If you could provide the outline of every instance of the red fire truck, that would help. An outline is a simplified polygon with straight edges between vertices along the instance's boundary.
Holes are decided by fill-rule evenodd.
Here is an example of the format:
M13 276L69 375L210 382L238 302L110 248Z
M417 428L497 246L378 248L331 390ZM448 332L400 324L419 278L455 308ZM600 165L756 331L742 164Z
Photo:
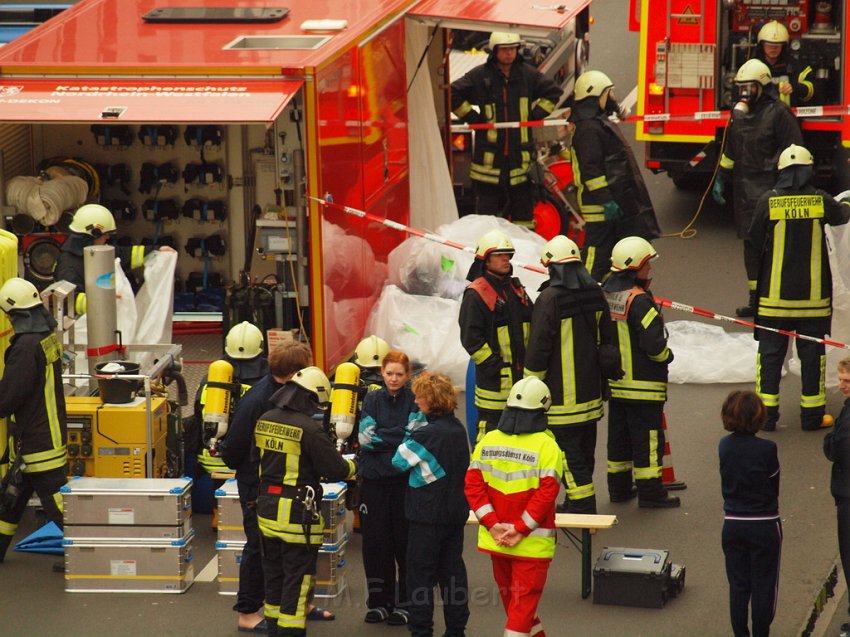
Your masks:
M702 183L713 173L732 100L733 78L740 65L755 54L759 29L772 20L779 21L789 32L788 57L796 69L812 68L808 78L814 87L811 99L797 108L806 142L815 155L817 174L822 179L845 178L847 149L850 144L850 122L845 104L848 76L845 39L850 19L843 0L630 0L629 28L640 33L636 137L646 143L646 166L656 172L666 171L677 184Z

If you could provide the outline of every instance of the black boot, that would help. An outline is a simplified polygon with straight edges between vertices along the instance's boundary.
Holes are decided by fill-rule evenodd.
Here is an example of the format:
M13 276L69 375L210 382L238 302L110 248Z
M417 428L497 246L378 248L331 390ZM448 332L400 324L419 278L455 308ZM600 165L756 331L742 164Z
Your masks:
M0 535L0 563L3 563L6 552L12 541L13 536L9 535Z
M748 305L736 308L735 313L737 317L755 317L757 300L757 291L751 290L749 293Z

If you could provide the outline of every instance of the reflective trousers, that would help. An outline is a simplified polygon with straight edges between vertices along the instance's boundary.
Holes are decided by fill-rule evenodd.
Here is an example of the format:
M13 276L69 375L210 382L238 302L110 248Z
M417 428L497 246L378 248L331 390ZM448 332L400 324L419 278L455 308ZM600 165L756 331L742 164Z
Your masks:
M607 474L609 495L627 496L631 491L633 482L637 487L639 499L644 500L664 499L666 492L662 483L663 456L665 441L663 426L663 402L653 401L628 401L611 399L609 403L608 426L608 467Z
M564 479L568 512L579 514L596 514L596 506L595 490L593 482L593 475L595 464L595 451L597 436L597 426L595 421L587 423L554 427L550 427L559 446L564 453L566 464L566 469Z
M305 544L290 544L274 537L262 536L262 543L266 598L264 614L272 634L281 637L306 637L306 612L312 583L316 568L319 546L312 546L309 550Z
M506 633L518 636L546 637L537 614L537 607L545 585L551 560L521 560L506 556L491 554L494 577L507 615L507 620L505 625Z

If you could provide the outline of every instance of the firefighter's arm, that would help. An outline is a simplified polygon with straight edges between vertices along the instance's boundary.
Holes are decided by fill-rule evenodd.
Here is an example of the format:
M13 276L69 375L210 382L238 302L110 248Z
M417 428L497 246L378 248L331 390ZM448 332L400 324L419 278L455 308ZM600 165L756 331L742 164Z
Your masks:
M477 366L501 365L501 358L490 346L487 340L488 333L487 328L490 322L490 318L474 290L467 289L464 294L459 314L459 321L461 341L463 347L469 354Z
M605 170L605 146L603 137L590 127L584 126L577 126L572 143L580 165L581 173L581 178L588 192L594 193L597 201L613 201L613 196L610 191Z
M813 70L811 66L807 65L805 69L798 74L796 78L796 86L793 87L795 95L799 101L805 103L811 101L814 97Z
M528 342L526 349L524 376L534 376L540 379L545 380L549 359L553 345L557 342L556 331L560 324L559 317L554 316L556 304L539 301L533 308L530 331Z
M837 201L824 192L824 200L826 208L826 222L834 226L846 224L850 219L850 201L846 200L841 201Z
M762 195L756 205L751 223L747 233L747 237L753 247L760 251L765 241L767 231L766 226L769 216L769 197L772 190Z
M486 122L485 118L477 111L473 109L473 105L479 106L477 96L479 88L479 84L482 80L479 73L474 69L462 77L451 84L451 103L452 113L464 122L469 124Z
M774 129L775 138L778 142L777 146L780 152L793 144L800 145L804 145L799 122L790 109L784 107L781 111L782 115L776 118Z
M38 388L38 363L32 351L25 351L26 348L17 347L13 344L7 352L5 363L5 371L0 382L0 418L7 417L16 411L30 399L37 399L37 395L32 392ZM28 423L18 423L19 426L26 426Z
M540 120L551 115L560 100L562 96L562 90L555 82L548 78L542 73L535 70L536 76L536 80L534 89L532 93L532 99L536 101L529 117L530 120Z
M473 453L470 465L465 476L465 493L468 504L481 525L489 530L500 521L490 500L487 486L480 468L480 444Z
M673 357L671 350L667 347L667 340L661 314L648 295L640 295L633 300L629 315L629 320L636 329L638 336L638 344L641 349L652 361L660 363L668 363L672 361Z
M541 525L551 513L558 494L563 474L563 455L559 447L555 444L550 444L540 453L538 471L538 485L527 503L519 521L514 523L515 530L524 536L526 536Z
M333 442L319 426L313 432L305 430L302 445L308 446L305 450L309 455L313 465L323 480L332 482L350 480L356 475L356 465L353 460L343 458L337 451Z

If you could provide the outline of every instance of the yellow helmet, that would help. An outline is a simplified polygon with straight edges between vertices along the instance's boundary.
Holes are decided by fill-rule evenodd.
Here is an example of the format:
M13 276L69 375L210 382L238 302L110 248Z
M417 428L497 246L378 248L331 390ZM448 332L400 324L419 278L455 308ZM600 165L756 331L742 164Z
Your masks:
M507 32L494 32L490 34L489 43L489 47L491 51L495 51L496 47L500 46L511 47L515 46L518 47L521 45L521 38L519 34Z
M809 150L802 146L793 144L783 150L779 157L777 166L780 171L787 167L794 165L813 165L813 156Z
M96 204L87 204L80 207L75 213L71 222L68 227L71 231L80 234L87 234L97 239L104 234L116 231L116 224L112 212L102 205Z
M262 353L263 337L261 330L251 323L244 321L230 328L226 337L225 344L225 352L230 358L237 359L251 359L257 357Z
M601 96L605 89L613 87L614 85L610 78L604 73L600 71L592 70L581 74L576 81L574 93L575 95L575 101L579 101L588 97L597 97Z
M543 266L547 266L554 263L581 262L580 251L578 246L574 242L564 235L557 235L545 244L542 250L540 259Z
M750 59L740 66L736 74L734 82L739 83L745 83L756 82L765 87L772 82L772 75L769 67L763 62L757 59Z
M774 44L787 44L789 41L789 33L786 27L781 23L774 20L764 25L758 32L757 40L759 43L764 42Z
M634 236L622 238L615 246L612 251L611 262L612 260L611 271L616 272L627 270L639 270L646 262L655 258L659 255L648 241L640 237Z
M315 366L311 366L302 369L295 373L291 381L309 391L315 394L320 404L328 403L330 399L330 383L324 372L319 368Z
M476 259L485 260L491 254L512 254L515 252L513 244L509 236L501 231L495 229L489 231L482 236L477 243L475 255Z
M383 339L374 335L366 337L360 341L356 347L354 355L353 362L364 368L380 368L384 358L391 348L389 344Z
M529 410L535 410L539 409L548 410L552 403L551 392L544 382L536 377L530 376L522 379L513 385L509 393L506 406L520 409Z
M27 309L38 306L42 303L37 289L32 283L22 278L15 277L7 280L0 288L0 307L5 312Z

